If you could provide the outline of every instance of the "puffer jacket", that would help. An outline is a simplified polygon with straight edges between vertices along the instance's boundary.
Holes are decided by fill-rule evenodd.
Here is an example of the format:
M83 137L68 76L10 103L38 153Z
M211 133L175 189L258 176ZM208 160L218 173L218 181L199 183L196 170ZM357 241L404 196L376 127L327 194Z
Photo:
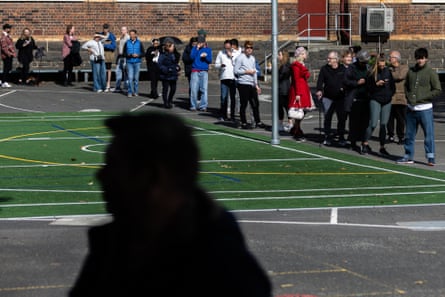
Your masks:
M131 39L127 40L127 41L124 47L124 54L127 58L127 63L141 63L143 57L145 53L142 42L137 38L135 40L131 40ZM133 57L133 54L137 54L137 57Z

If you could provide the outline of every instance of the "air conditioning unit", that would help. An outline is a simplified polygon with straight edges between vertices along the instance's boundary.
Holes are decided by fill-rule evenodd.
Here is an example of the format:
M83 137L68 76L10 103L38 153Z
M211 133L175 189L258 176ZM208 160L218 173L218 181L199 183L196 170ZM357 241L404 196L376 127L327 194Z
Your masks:
M393 8L367 8L366 21L366 28L367 32L392 32L394 28L393 15Z

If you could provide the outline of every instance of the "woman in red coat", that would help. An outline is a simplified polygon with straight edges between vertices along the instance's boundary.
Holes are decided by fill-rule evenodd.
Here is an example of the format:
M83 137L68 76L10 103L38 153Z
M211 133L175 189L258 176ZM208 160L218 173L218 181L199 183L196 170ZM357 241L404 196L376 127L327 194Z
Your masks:
M304 47L298 47L295 52L295 56L296 60L291 64L292 76L291 86L289 92L289 108L295 107L303 109L305 111L316 108L313 102L308 82L310 75L309 71L304 64L308 54ZM293 119L293 128L291 129L291 133L296 140L303 141L305 140L303 132L300 127L302 119Z

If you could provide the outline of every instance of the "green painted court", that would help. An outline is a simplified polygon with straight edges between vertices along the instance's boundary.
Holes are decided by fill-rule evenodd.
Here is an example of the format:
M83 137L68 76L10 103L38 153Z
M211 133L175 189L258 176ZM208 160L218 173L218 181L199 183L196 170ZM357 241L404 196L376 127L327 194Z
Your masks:
M285 209L346 206L444 203L445 173L383 162L325 149L308 144L285 140L278 146L270 145L269 138L256 134L215 125L189 120L201 149L201 163L200 184L216 198L231 210ZM0 116L0 217L5 218L17 217L79 215L104 213L104 205L101 199L101 190L94 174L102 164L105 148L111 137L102 122L113 113L44 113L39 114L13 114Z

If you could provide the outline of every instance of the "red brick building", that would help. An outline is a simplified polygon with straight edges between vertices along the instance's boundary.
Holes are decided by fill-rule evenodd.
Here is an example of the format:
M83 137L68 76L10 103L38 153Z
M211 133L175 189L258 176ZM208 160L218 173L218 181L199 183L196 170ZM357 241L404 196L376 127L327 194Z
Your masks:
M0 8L3 23L9 23L14 26L13 35L18 35L22 28L30 27L37 38L52 41L60 40L67 24L75 24L80 37L89 38L93 32L100 30L103 23L109 23L114 32L118 32L120 26L125 25L138 30L142 39L147 40L154 36L173 35L185 40L194 35L200 27L208 31L208 38L212 40L222 40L227 37L238 37L239 39L266 40L270 39L271 29L271 0L178 0L174 1L110 0L46 1L0 1ZM325 17L325 22L330 31L322 37L330 40L338 38L333 29L339 12L351 13L350 22L353 42L360 41L360 12L363 7L378 7L382 5L381 1L359 0L278 0L279 40L297 40L297 34L302 32L305 21L303 15L307 13L328 13L330 17ZM384 2L384 6L394 9L394 29L391 35L391 40L444 40L445 12L444 0L389 0ZM314 6L325 8L320 10L310 11ZM348 25L348 20L343 19L342 24Z

